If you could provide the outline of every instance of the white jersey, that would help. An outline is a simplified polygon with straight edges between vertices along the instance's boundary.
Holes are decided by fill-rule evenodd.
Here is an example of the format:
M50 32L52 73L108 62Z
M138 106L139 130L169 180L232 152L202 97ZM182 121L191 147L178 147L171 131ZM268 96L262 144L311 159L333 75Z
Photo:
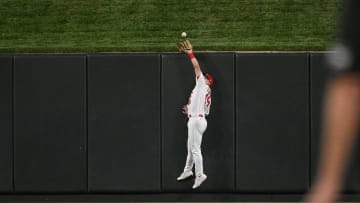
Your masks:
M208 115L210 110L211 100L211 88L206 84L204 75L201 72L201 75L197 78L196 79L196 84L192 92L187 105L188 111L188 115L191 116Z

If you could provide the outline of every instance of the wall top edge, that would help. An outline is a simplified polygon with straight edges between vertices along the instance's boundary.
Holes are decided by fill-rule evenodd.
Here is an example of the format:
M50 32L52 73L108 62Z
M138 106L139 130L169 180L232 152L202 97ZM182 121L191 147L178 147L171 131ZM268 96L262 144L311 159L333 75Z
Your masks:
M0 53L0 56L15 56L20 55L18 56L29 55L63 55L77 55L81 56L88 55L108 55L115 54L113 55L122 54L135 54L133 55L140 54L138 55L145 54L175 54L180 52L108 52L88 53L83 53L79 52L81 53ZM334 51L193 51L196 53L233 53L238 54L236 53L243 54L258 54L256 53L263 54L269 54L278 53L285 54L289 53L290 54L299 53L303 54L322 53L331 53Z

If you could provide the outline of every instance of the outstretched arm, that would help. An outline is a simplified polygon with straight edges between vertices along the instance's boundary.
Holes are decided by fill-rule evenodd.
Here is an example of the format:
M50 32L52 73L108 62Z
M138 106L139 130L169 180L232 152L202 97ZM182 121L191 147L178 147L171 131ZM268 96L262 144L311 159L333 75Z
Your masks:
M198 62L198 61L193 53L192 49L190 50L186 50L185 53L187 53L193 65L196 77L198 78L202 73L200 66Z
M196 77L198 78L202 73L200 66L193 52L192 46L189 40L185 40L185 41L177 43L178 50L187 54L188 54L189 57L193 65Z

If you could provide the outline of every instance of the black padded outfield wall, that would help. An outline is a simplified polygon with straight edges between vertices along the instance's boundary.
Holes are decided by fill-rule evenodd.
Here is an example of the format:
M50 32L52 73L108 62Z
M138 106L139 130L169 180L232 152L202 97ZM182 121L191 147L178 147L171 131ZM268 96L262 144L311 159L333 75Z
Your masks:
M160 54L129 54L127 55L92 55L88 57L89 77L89 186L90 192L160 192L160 186L160 66Z
M320 136L321 134L322 114L324 99L324 94L326 91L326 82L332 79L333 76L327 66L325 59L325 54L311 54L311 104L312 108L311 115L311 154L312 152L311 158L312 172L311 177L313 181L316 175L316 170L318 163L319 152L321 147L321 140ZM344 184L344 192L359 193L360 191L360 139L358 139L350 160L347 171L347 175Z
M212 91L212 104L207 129L203 136L202 149L204 160L204 171L209 177L198 190L191 189L194 179L182 182L175 181L182 171L186 160L187 119L181 112L182 106L188 102L188 98L195 84L195 75L191 62L185 54L171 53L149 53L144 54L52 54L0 56L0 162L0 192L15 195L36 193L43 196L62 193L58 200L62 200L71 194L87 194L75 200L90 200L97 194L103 194L110 200L130 199L141 193L139 200L168 201L208 201L213 198L219 201L251 200L258 201L287 201L300 200L314 176L319 147L322 101L324 86L328 74L323 64L323 54L239 53L195 53L204 72L213 73L216 83ZM360 156L353 156L345 185L345 192L360 195ZM346 196L353 201L358 201L358 196ZM0 196L0 201L10 197ZM358 146L354 154L360 154Z
M14 123L15 153L14 162L15 192L86 192L86 105L85 78L86 74L86 56L46 55L32 56L15 56L14 63Z
M202 143L202 150L204 167L204 171L208 176L208 178L201 188L195 191L221 191L231 192L235 190L234 161L234 117L235 113L234 108L234 54L196 54L203 71L213 74L215 78L215 85L212 91L212 103L206 131L203 136ZM164 191L178 192L193 191L191 187L193 183L193 179L188 181L180 182L176 181L177 176L181 173L185 165L187 150L187 118L180 112L183 105L187 104L191 92L195 85L195 76L194 69L190 61L186 55L172 54L164 54L162 57L162 122L163 129L162 142L162 181Z
M236 60L236 92L237 100L236 113L237 118L236 141L236 155L237 165L236 169L237 191L242 192L305 192L308 186L309 172L309 129L308 124L309 120L308 99L308 56L304 54L238 54Z
M321 127L322 121L322 111L323 99L325 91L325 86L329 75L329 71L325 66L325 59L324 54L311 54L310 57L311 62L310 67L311 87L310 92L311 90L311 167L311 180L315 180L318 158L319 154L320 142Z
M11 123L12 117L11 112L12 114L12 56L0 56L0 192L9 192L13 190L12 161L12 152L13 148L12 143L12 128Z

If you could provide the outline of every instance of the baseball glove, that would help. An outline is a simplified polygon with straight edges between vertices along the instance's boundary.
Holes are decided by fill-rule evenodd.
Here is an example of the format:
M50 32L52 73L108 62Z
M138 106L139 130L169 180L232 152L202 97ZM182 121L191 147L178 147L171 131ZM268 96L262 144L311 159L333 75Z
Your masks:
M182 42L179 42L178 41L177 46L180 52L183 52L192 50L192 46L189 40L186 40Z

